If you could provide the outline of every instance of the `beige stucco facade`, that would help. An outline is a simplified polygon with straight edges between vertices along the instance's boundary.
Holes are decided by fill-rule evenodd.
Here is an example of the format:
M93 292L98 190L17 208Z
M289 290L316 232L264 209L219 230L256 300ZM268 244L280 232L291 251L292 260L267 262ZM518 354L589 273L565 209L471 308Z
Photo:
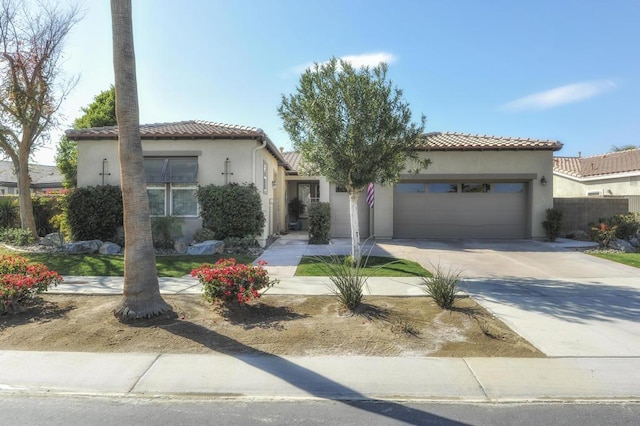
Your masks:
M263 244L268 236L284 230L286 209L284 194L286 186L284 169L266 147L265 143L249 139L245 140L205 139L182 140L162 139L154 140L142 139L143 153L145 157L161 156L170 157L198 157L197 184L203 186L211 184L220 185L227 183L253 183L259 191L266 220L263 233L256 239ZM117 140L110 139L78 140L78 186L92 186L106 184L120 186L120 169L117 145ZM202 224L200 217L184 217L183 234L189 238Z
M600 176L599 177L579 178L555 173L553 179L554 196L559 198L580 197L591 195L615 196L640 195L640 173L635 172L633 173L621 174L604 177Z

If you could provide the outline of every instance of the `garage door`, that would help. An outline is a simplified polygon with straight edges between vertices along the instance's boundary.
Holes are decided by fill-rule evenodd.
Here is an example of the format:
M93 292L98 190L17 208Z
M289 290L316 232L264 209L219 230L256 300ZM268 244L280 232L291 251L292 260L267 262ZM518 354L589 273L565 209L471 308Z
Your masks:
M523 182L402 182L395 185L394 202L394 237L399 238L522 238L526 237L527 211L527 183Z

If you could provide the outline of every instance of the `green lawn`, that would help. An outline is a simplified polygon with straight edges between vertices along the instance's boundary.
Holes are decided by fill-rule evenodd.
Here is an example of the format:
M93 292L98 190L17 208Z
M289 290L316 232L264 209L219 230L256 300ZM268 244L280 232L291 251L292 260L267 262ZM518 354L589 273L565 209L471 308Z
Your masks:
M431 276L431 273L423 268L417 263L409 260L372 256L367 259L366 267L361 269L363 275L367 276L384 277L410 277ZM329 256L304 256L301 261L296 271L296 276L328 276L330 272L329 267L323 262L330 262L333 258ZM335 256L340 262L344 262L345 256Z
M122 255L73 255L49 253L38 253L18 252L0 249L0 254L16 255L28 258L32 261L45 264L48 268L57 272L62 275L89 276L124 276L124 259ZM231 256L211 255L201 255L197 256L187 255L177 255L173 256L156 256L156 263L159 277L180 277L190 273L195 268L204 263L214 263L222 257L233 257L240 263L250 263L256 258L240 255Z
M590 253L594 256L606 259L620 263L638 268L640 268L640 253Z

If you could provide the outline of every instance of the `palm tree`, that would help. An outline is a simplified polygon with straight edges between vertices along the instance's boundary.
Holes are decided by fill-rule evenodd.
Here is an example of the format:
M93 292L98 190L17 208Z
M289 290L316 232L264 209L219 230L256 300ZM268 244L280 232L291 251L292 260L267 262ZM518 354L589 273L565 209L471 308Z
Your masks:
M123 297L114 314L121 320L147 318L171 310L160 295L152 236L147 192L143 166L143 156L140 135L139 114L135 60L132 26L132 11L131 0L111 0L114 68L116 97L116 114L118 123L120 172L123 198L125 245L125 266L123 292Z

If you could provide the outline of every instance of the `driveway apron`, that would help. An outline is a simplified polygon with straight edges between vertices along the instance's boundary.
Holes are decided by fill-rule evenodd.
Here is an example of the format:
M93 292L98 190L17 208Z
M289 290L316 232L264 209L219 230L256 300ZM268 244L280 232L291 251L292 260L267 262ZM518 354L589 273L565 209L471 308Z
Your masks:
M392 255L415 260L431 271L437 267L460 272L462 279L460 288L547 355L561 357L584 356L640 356L640 270L563 248L560 244L547 243L529 240L444 240L440 241L395 240L378 244Z

